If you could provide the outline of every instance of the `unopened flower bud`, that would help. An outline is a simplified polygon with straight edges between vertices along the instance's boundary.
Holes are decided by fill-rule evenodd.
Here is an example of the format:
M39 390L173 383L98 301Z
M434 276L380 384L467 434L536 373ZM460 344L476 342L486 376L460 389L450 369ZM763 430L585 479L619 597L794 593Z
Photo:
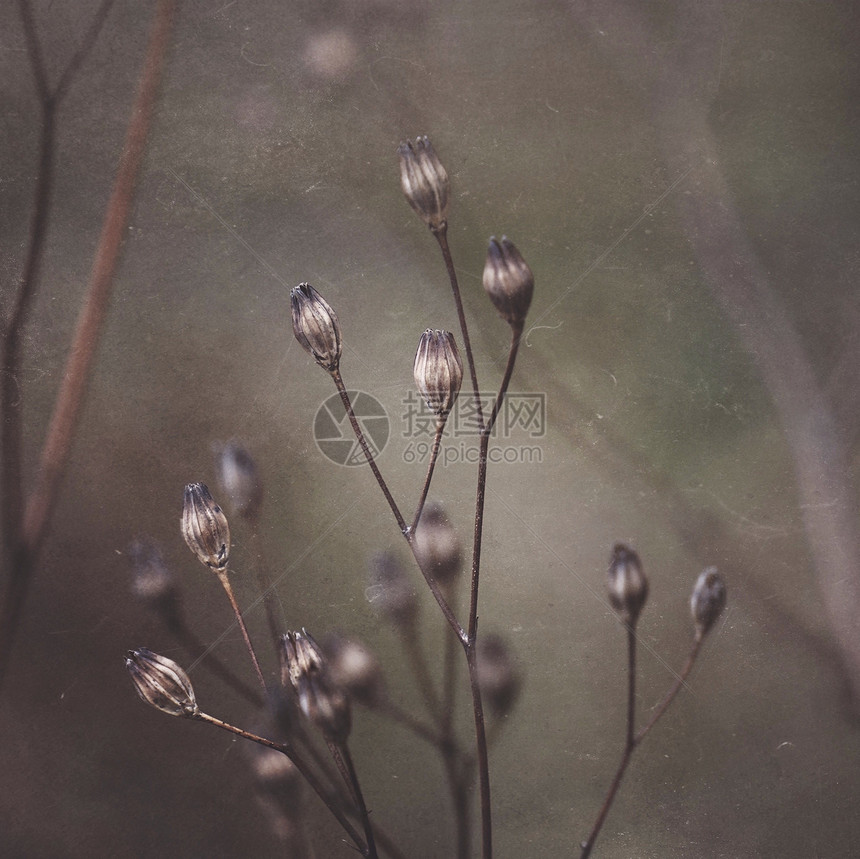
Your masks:
M145 648L128 652L125 663L137 691L142 700L154 707L168 714L178 716L193 716L197 714L198 709L193 689L189 678L185 671L176 663Z
M401 173L401 185L407 200L415 212L420 216L433 232L440 232L447 227L447 221L450 186L448 175L438 158L427 136L420 136L414 142L408 141L400 144L398 151Z
M376 657L368 647L359 641L339 636L332 636L324 641L324 648L327 658L330 678L333 683L347 692L352 699L371 707L383 697L384 685L381 665Z
M510 649L503 639L494 635L487 635L478 639L476 656L477 680L483 699L496 716L503 716L510 712L521 689L521 679L515 667Z
M417 388L431 410L439 418L445 419L453 406L461 386L463 375L463 367L453 335L448 331L427 329L421 336L414 363L414 377Z
M228 499L234 513L251 520L257 515L262 499L262 485L255 461L246 448L237 442L231 441L215 447L217 473L219 485L222 496Z
M304 349L310 353L318 364L329 372L337 371L342 351L341 334L337 315L331 307L313 287L305 282L292 289L290 296L293 326L295 336Z
M392 553L380 553L373 558L370 571L369 584L366 595L373 608L388 620L401 627L407 627L415 621L419 607L418 597L414 587L402 566Z
M709 631L724 609L727 601L727 590L725 582L715 567L708 567L699 576L695 584L690 601L692 617L696 626L696 634L700 639Z
M506 321L513 326L523 326L532 298L534 287L534 278L532 272L517 249L507 237L503 236L499 242L494 236L490 240L483 276L483 286L493 304Z
M162 609L177 597L177 589L173 578L163 558L160 548L149 538L138 538L130 545L127 552L133 576L132 585L132 592L136 598L151 608Z
M434 503L427 505L423 511L417 528L414 535L414 545L415 551L424 568L435 580L444 585L450 583L460 571L462 558L461 546L457 533L449 521L441 505Z
M349 699L345 692L333 683L330 677L326 660L320 648L305 629L300 632L288 632L282 639L282 683L291 685L296 695L300 708L306 717L320 729L324 735L337 742L344 742L348 737L351 727L351 715Z
M610 603L626 624L634 626L648 595L648 582L636 552L622 544L615 544L613 551L608 572L608 590Z
M195 483L185 486L183 512L181 522L181 528L184 539L189 547L203 564L215 570L221 570L227 567L230 548L230 538L228 522L221 508L213 499L206 485L202 483Z

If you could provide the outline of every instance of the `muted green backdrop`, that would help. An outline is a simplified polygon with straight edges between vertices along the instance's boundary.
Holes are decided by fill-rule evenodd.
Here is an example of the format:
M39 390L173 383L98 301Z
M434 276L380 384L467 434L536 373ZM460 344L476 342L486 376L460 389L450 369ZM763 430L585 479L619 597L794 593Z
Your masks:
M575 856L617 764L624 732L624 634L603 596L606 561L616 539L638 547L653 593L641 623L640 714L655 706L683 661L690 635L688 591L701 568L716 563L729 581L730 603L683 695L638 754L594 855L605 857L838 857L860 851L860 742L845 647L832 622L833 587L809 547L813 505L836 505L856 525L858 322L858 26L851 2L580 2L363 0L289 3L262 1L181 4L108 322L60 504L25 614L0 712L0 853L9 857L238 857L283 855L258 806L240 744L202 726L169 719L138 702L122 664L125 649L145 645L188 665L188 657L129 594L127 544L140 533L157 538L182 585L199 636L213 642L230 627L229 608L211 576L189 555L177 529L184 483L213 480L212 443L238 437L253 451L265 476L264 536L287 626L359 635L381 654L393 698L416 711L421 704L392 631L379 623L365 599L367 558L403 542L368 472L331 464L312 441L312 421L332 384L292 339L288 288L307 279L325 295L342 319L346 384L377 396L392 419L392 436L379 462L406 509L417 499L423 467L407 461L402 415L417 339L424 328L457 324L435 243L401 197L395 153L399 140L427 132L452 177L451 239L484 387L499 384L509 333L479 288L488 236L509 234L534 269L537 288L513 389L546 394L547 418L537 461L490 468L480 628L507 636L525 678L523 696L491 754L498 858ZM119 2L60 110L55 193L39 295L27 330L20 378L31 475L88 275L144 52L153 4ZM377 717L356 713L354 751L373 813L415 858L453 855L443 772L429 750ZM0 5L0 286L5 310L22 263L36 170L37 102L16 7ZM791 435L792 401L820 395L838 435L824 457L848 489L853 508L798 484L798 451L819 443L815 425ZM85 30L94 3L33 3L47 64L58 73ZM474 496L474 468L451 462L433 484L466 539ZM204 710L240 724L255 724L245 705L199 668L191 673ZM306 815L317 857L349 856L323 811L308 797ZM243 606L255 599L248 536L236 527L235 584ZM429 600L423 610L424 645L435 667L441 664L443 634ZM253 680L234 628L217 644L217 654ZM846 601L860 577L846 548ZM265 620L257 610L248 621L262 638ZM810 379L791 370L799 353Z

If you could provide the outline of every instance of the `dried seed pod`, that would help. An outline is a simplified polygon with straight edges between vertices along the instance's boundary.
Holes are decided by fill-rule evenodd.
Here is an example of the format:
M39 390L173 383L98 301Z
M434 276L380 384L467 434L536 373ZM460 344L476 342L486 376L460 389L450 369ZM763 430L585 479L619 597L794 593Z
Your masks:
M695 584L690 600L691 612L696 628L696 636L701 639L712 627L724 609L727 601L727 588L723 579L715 567L708 567L699 576Z
M490 240L483 276L483 286L492 302L502 316L513 326L523 326L532 298L534 287L534 275L517 249L507 237L503 236L499 242L494 236Z
M427 329L421 336L414 362L414 377L417 388L431 410L441 419L445 419L453 406L461 386L463 375L463 367L453 335L448 331Z
M392 553L380 553L372 559L370 567L369 586L366 593L369 602L383 617L401 627L407 627L414 623L419 607L418 596L412 583L397 558Z
M300 632L289 632L282 637L282 683L291 685L296 695L300 708L306 717L320 729L325 736L339 743L345 742L351 729L351 713L349 700L344 690L334 684L330 677L327 663L321 649L305 629Z
M345 690L352 699L368 706L372 706L383 698L384 683L381 665L376 657L368 647L359 641L337 635L326 637L324 648L327 659L330 679L337 686Z
M217 476L222 497L228 498L233 512L248 519L255 518L261 505L263 492L261 479L255 461L247 449L238 442L232 441L215 446Z
M634 626L648 595L648 582L641 565L640 559L635 551L619 543L614 546L608 572L608 590L610 603L626 624Z
M515 666L509 645L500 637L495 635L486 635L478 639L476 656L477 680L484 700L496 716L504 716L510 712L518 696L521 686L521 678Z
M434 579L444 585L450 583L461 570L462 550L458 535L448 519L441 505L437 503L431 503L425 507L414 535L414 544L415 550L424 567Z
M413 209L434 233L446 230L450 189L450 184L448 175L438 158L427 136L420 136L414 141L407 141L400 144L398 151L401 173L401 185L407 200Z
M203 564L215 570L225 569L229 560L230 538L228 522L221 508L213 499L206 485L202 483L193 483L185 486L181 529L185 542Z
M165 713L176 716L195 716L198 712L195 695L188 675L178 664L145 648L128 652L125 663L137 691L142 700Z
M338 369L342 351L341 335L338 317L332 308L313 287L305 282L292 289L290 294L293 328L296 338L303 348L311 354L319 365L332 374Z

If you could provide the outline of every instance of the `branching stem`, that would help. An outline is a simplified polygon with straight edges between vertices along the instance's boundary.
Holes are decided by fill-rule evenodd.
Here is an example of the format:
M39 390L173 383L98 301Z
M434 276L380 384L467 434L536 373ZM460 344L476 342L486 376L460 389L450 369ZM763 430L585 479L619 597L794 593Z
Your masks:
M337 820L348 836L364 856L368 856L367 848L363 840L357 831L346 817L336 801L331 797L319 781L314 773L289 744L276 742L249 732L201 712L199 712L190 718L210 724L256 743L284 754L294 765Z

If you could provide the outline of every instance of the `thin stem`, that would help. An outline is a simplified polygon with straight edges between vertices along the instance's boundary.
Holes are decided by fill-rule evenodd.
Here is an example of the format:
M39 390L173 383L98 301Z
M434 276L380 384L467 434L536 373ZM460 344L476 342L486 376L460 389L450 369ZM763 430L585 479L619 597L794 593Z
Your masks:
M446 417L438 418L435 430L435 434L430 456L428 467L418 505L409 532L414 533L419 523L429 490L435 466L441 446L441 440L446 423Z
M418 553L415 545L413 533L407 532L403 534L407 542L417 565L450 627L463 646L467 645L467 635L444 596L441 588L425 565Z
M53 93L53 98L56 104L63 98L71 81L95 43L115 0L104 0L92 19L90 27L80 45L62 73Z
M605 821L618 790L637 743L634 733L635 715L636 638L634 626L627 626L628 654L628 691L626 737L624 750L621 761L599 812L588 839L582 843L581 859L586 859L591 853L597 838Z
M339 369L336 369L330 373L340 395L340 396L354 432L369 465L393 513L402 533L407 533L408 527L377 465L361 428L354 413L349 396L342 379Z
M254 545L257 564L256 574L259 588L263 599L270 635L277 653L282 633L277 620L275 602L272 584L269 578L262 537L260 535L258 515L254 515L248 519L250 525L252 541Z
M680 674L661 702L656 709L648 723L636 734L634 742L636 746L640 743L666 711L684 684L692 669L701 647L704 637L697 633L689 654Z
M23 539L28 551L35 554L43 538L49 517L58 494L59 485L65 469L90 370L112 290L113 280L146 141L173 15L174 0L161 0L157 8L155 22L113 190L95 257L87 295L80 314L42 454L34 488L28 500L23 523Z
M454 734L453 716L456 694L456 671L457 641L448 635L445 641L445 648L443 665L442 730L444 745L441 750L449 784L455 821L457 852L457 859L467 859L470 851L471 841L470 819L468 801L470 758L458 748ZM454 587L448 587L449 602L454 606Z
M482 829L482 859L492 859L492 816L489 771L488 750L482 701L477 672L477 651L473 641L466 646L466 653L473 704L473 709L476 737L476 748L479 777Z
M394 859L406 859L406 857L394 842L392 838L377 824L375 830L375 836L381 847L384 852Z
M241 611L235 598L229 579L227 569L216 571L219 579L227 595L233 609L238 624L265 696L268 692L267 685L261 670L256 653L244 622Z
M296 753L289 744L276 742L249 732L201 712L199 712L189 718L208 723L283 754L292 762L339 823L349 837L364 856L368 855L366 845L361 837L336 803L328 794L314 773Z
M24 508L21 474L21 416L18 385L21 333L35 292L43 250L53 176L54 118L57 105L98 34L111 4L103 2L81 46L72 59L53 94L49 90L35 28L27 2L19 0L25 36L43 113L37 185L28 248L16 303L6 327L0 393L3 411L0 476L2 480L4 543L9 564L9 578L0 613L0 686L5 678L11 650L37 558L58 493L98 337L104 319L116 263L146 138L176 0L159 0L153 28L112 196L108 205L87 294L70 351L41 456L35 486Z
M474 643L477 635L479 581L482 543L482 538L489 442L491 433L496 421L514 369L523 328L523 323L512 324L512 337L505 372L488 423L482 428L480 436L473 549L471 576L469 623L468 630L469 641Z
M371 859L378 859L373 828L371 824L369 815L349 748L345 741L338 746L345 764L348 777L363 823L367 845L367 856Z
M430 573L423 565L416 553L412 534L391 494L385 481L378 468L359 424L356 418L346 389L339 371L335 370L331 374L342 400L355 435L365 455L367 461L394 515L401 532L406 540L425 579L445 618L460 641L465 644L466 634L444 597L439 586Z
M194 633L188 625L177 596L176 601L171 605L165 605L159 612L163 622L169 631L178 639L180 644L193 658L201 663L247 701L257 707L263 706L264 701L258 693L233 674L230 670Z
M486 429L488 435L492 432L511 379L514 368L523 331L523 322L511 323L511 342L507 361L504 376L489 419Z
M445 741L441 735L398 706L388 698L368 706L368 708L379 714L386 716L396 723L402 726L438 749L443 749Z
M456 853L457 859L468 859L471 843L471 836L469 816L468 792L469 784L463 764L463 756L456 756L453 751L442 755L450 790L455 819Z
M430 675L425 657L421 647L414 625L406 627L399 627L401 637L417 683L430 715L437 724L441 724L443 719L443 713L439 698Z
M442 229L433 233L439 244L444 259L450 282L458 316L473 387L473 394L478 418L479 430L482 431L484 427L484 419L475 364L469 336L467 323L461 297L457 276L447 238L447 223Z

